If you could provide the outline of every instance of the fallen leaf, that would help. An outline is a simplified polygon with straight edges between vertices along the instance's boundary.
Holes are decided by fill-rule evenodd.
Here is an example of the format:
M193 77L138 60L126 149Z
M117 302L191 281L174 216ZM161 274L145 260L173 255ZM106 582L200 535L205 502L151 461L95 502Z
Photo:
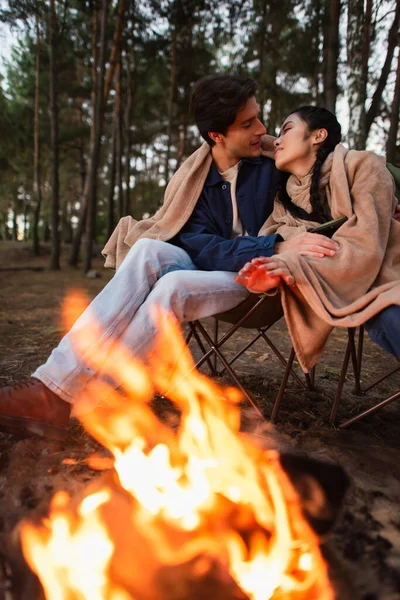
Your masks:
M261 355L256 359L256 362L264 362L270 358L270 353L265 353Z

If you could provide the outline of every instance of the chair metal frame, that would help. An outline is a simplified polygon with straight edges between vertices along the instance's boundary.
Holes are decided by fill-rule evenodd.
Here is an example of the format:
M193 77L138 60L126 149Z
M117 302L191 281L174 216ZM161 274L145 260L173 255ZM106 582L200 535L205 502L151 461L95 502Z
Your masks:
M342 365L335 397L329 419L332 424L335 424L338 409L342 396L345 379L347 373L350 357L352 361L352 366L355 384L355 393L358 395L363 395L383 381L391 376L400 370L400 364L396 367L391 369L381 376L374 380L364 387L361 386L362 357L364 340L364 327L360 325L358 335L358 342L356 346L356 328L348 328L348 341ZM385 406L400 398L400 391L399 391L370 408L363 411L357 415L339 424L339 428L344 428L375 412Z
M314 372L305 375L305 382L301 379L293 369L295 354L293 347L287 360L266 333L275 323L264 326L247 327L247 329L255 329L258 333L246 344L228 361L220 349L241 327L245 326L246 321L269 300L269 296L261 296L254 306L235 323L234 322L226 333L219 337L219 322L218 315L213 317L215 321L213 335L212 337L200 321L192 321L188 323L189 331L186 340L187 344L193 336L204 355L196 362L196 368L200 368L206 361L213 375L220 375L226 370L234 382L248 401L264 420L265 417L249 393L243 385L232 367L233 363L257 341L262 338L285 368L283 378L274 405L270 421L275 422L281 401L283 397L289 377L292 376L303 389L314 389ZM224 367L221 371L217 371L217 363L218 359ZM207 351L203 341L208 345Z
M287 360L282 354L267 334L274 323L261 327L245 327L249 329L255 329L258 333L230 359L226 360L221 348L246 322L264 303L268 301L268 296L261 296L255 305L234 324L229 329L226 333L219 337L219 322L218 315L214 316L214 331L212 337L200 321L189 321L189 333L186 339L187 343L193 337L196 341L203 354L194 367L198 368L207 362L212 375L221 375L224 371L228 372L235 384L241 391L243 395L264 420L265 417L232 368L232 364L258 340L263 339L285 368L281 383L272 410L270 421L275 424L290 375L305 390L315 390L315 368L311 369L309 373L304 373L305 381L301 379L293 369L293 363L296 356L293 345ZM363 387L361 383L362 361L364 342L364 326L348 328L348 340L342 364L335 396L332 406L329 420L331 424L336 425L336 419L350 360L351 358L355 394L362 396L388 378L400 370L400 364L386 372ZM363 411L357 415L340 423L338 428L345 428L400 398L400 389L399 391L370 408ZM217 360L223 364L222 370L217 370ZM356 338L358 328L358 341Z

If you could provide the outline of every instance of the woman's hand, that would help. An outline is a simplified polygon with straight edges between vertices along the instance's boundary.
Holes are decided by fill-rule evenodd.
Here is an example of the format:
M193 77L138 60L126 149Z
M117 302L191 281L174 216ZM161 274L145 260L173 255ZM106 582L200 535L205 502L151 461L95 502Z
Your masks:
M260 293L265 292L273 288L277 287L282 279L289 285L294 285L294 278L285 263L277 257L270 258L264 257L259 257L244 265L244 266L239 272L235 280L244 285L251 291L255 293Z
M290 238L289 240L275 243L275 253L279 254L287 250L293 250L301 255L322 258L326 256L334 256L340 247L337 242L321 234L309 232L304 232Z

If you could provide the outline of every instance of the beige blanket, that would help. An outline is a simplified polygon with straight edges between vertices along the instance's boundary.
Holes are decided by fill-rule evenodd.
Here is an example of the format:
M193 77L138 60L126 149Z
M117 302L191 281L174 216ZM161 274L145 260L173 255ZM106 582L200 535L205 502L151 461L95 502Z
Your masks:
M281 291L285 316L297 356L305 371L315 365L334 326L353 327L363 323L389 305L400 303L400 223L393 218L397 202L394 193L394 182L382 159L373 153L365 151L349 151L339 144L327 160L322 173L322 185L330 205L333 219L344 215L349 218L332 237L340 243L340 249L334 257L314 258L299 255L292 251L279 254L295 277L296 284L293 288L282 284ZM299 233L298 222L284 210L280 203L276 202L274 211L260 232L264 234L279 232L285 240ZM288 181L288 192L294 202L311 212L309 200L310 175L301 180L291 176ZM310 228L313 224L306 221L299 221L302 229Z
M189 219L199 197L212 162L212 157L209 144L205 143L188 158L174 175L167 186L162 207L150 218L138 221L129 216L123 217L118 224L103 250L102 253L106 260L105 267L110 268L118 268L134 243L143 237L166 241L173 238Z
M195 207L202 190L212 162L212 156L210 147L206 142L185 161L171 179L166 189L163 204L153 217L138 221L129 216L123 217L118 224L103 250L102 253L105 258L105 267L113 269L118 268L134 243L141 238L150 238L165 241L171 240L182 228L188 220ZM273 143L275 138L266 134L262 139L262 154L269 158L273 158Z

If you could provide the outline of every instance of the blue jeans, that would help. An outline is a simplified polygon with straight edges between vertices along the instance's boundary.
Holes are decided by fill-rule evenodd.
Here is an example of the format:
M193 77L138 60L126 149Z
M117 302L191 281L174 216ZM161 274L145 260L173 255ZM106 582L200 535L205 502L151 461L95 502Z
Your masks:
M400 358L400 305L391 305L376 315L364 324L370 338L385 350L389 352L398 358Z
M246 288L234 280L235 273L222 271L199 271L186 252L171 244L143 238L135 243L115 275L78 319L71 330L85 332L94 316L102 332L94 347L88 350L95 353L100 345L107 349L113 340L118 339L137 357L144 358L151 347L158 331L152 316L152 309L155 304L173 313L179 322L187 322L230 310L242 302L249 294ZM32 374L64 400L72 403L74 399L95 374L74 351L71 334L67 333L45 363Z

